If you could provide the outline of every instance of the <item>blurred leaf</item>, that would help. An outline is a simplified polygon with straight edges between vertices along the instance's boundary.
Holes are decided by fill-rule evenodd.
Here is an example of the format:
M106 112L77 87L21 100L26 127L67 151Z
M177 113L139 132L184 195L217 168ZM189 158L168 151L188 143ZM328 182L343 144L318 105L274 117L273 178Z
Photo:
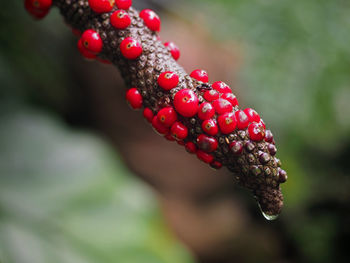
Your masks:
M80 132L70 131L51 118L33 110L25 109L12 112L3 108L1 116L0 147L0 257L6 262L24 263L29 262L128 262L133 263L140 262L191 262L189 255L173 238L168 232L156 207L156 202L151 191L144 185L140 183L125 169L120 160L96 137Z

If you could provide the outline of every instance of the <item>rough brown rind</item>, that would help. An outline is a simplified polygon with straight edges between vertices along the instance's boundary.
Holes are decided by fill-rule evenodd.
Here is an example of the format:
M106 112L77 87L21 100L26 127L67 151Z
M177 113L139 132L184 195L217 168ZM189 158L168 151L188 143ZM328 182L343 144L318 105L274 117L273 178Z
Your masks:
M54 0L53 2L60 10L66 21L70 26L83 32L87 29L93 29L99 33L103 41L103 49L99 57L110 61L119 68L128 87L137 87L143 98L144 107L148 107L156 114L161 108L172 105L174 96L177 91L185 88L193 90L196 94L200 102L204 102L203 92L212 88L210 84L205 84L190 77L185 71L172 57L169 51L158 38L156 33L147 28L139 16L137 11L132 7L127 11L132 21L130 26L124 30L117 30L111 26L109 20L110 14L118 8L114 7L111 13L96 14L90 8L87 0ZM265 215L278 215L281 211L283 204L283 198L279 184L284 182L286 178L284 171L280 169L281 163L275 156L275 152L270 147L274 148L274 142L269 143L265 141L255 142L249 139L247 128L243 130L236 129L233 133L226 135L219 133L215 137L219 143L219 147L213 154L215 160L220 162L234 173L234 180L240 185L252 191ZM125 59L121 54L119 47L122 40L128 36L136 39L142 44L143 52L141 56L134 60ZM197 117L187 118L179 115L179 120L186 125L189 131L189 135L184 142L190 141L196 144L196 138L203 133L201 126L201 120ZM157 81L158 76L165 71L172 71L179 75L179 83L177 87L169 91L165 91L158 86ZM229 144L234 141L239 141L244 145L242 154L236 155L230 150ZM238 111L238 105L233 110Z

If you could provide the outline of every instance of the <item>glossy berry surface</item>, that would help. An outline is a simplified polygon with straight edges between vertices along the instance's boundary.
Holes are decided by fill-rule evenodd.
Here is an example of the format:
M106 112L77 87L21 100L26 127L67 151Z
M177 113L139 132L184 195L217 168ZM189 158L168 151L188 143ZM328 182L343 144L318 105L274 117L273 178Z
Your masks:
M198 158L199 159L204 162L209 164L209 163L213 162L214 158L211 154L205 152L200 150L197 150L196 154Z
M127 10L132 6L132 0L116 0L115 3L118 8L118 9L122 9Z
M157 115L159 122L163 124L164 126L169 127L177 120L177 115L173 107L165 107L159 111Z
M222 95L221 98L224 99L228 100L232 105L233 106L238 106L238 101L236 97L233 93L226 93Z
M140 109L143 105L143 100L141 95L137 88L130 88L126 93L126 98L130 105L133 109Z
M250 139L254 141L260 141L264 139L265 135L265 128L260 123L252 122L248 127L248 131Z
M197 80L202 82L207 83L209 82L209 78L207 72L205 70L197 69L193 71L192 71L190 75L193 78Z
M44 11L50 9L52 5L52 0L27 0L28 4L29 5L33 8Z
M218 123L220 130L223 134L228 134L234 131L236 127L237 123L234 113L230 112L223 114L218 117Z
M218 114L222 114L227 112L231 112L233 108L232 104L227 100L220 98L218 99L213 101L212 104L215 109L215 110Z
M260 122L260 118L259 114L253 109L251 108L247 108L245 109L244 110L244 111L248 117L249 121L252 122Z
M195 115L198 111L198 100L197 96L192 90L188 89L182 89L175 94L174 101L174 106L177 112L183 116L186 117L191 117Z
M210 135L214 136L215 135L218 133L218 127L216 123L217 122L212 119L208 119L208 120L203 121L202 126L201 125L203 131Z
M128 13L123 10L116 10L110 17L110 22L113 27L119 29L124 29L128 27L131 23L131 20L128 14Z
M213 89L214 89L221 93L232 93L232 91L230 87L224 82L220 81L217 81L212 84Z
M149 108L145 108L143 112L143 115L146 120L151 123L153 119L154 115L151 109Z
M157 80L159 86L163 89L168 91L174 88L178 85L179 81L179 78L177 74L173 72L169 71L167 71L160 74Z
M113 0L89 0L88 2L91 9L96 13L104 13L109 12L112 10L115 3L115 1Z
M209 90L207 90L204 94L203 96L205 100L208 100L206 101L211 102L219 98L220 96L219 92L213 89Z
M239 110L235 112L235 116L237 123L237 128L242 130L247 128L249 124L249 120L247 115L246 115L244 111L240 110Z
M192 142L187 142L185 145L185 147L186 151L192 154L196 153L197 149L196 145Z
M163 125L159 120L157 116L154 116L152 121L152 125L153 127L156 131L157 132L162 135L165 135L169 133L169 128Z
M84 58L92 60L90 59L96 59L96 55L87 50L84 46L81 39L79 39L77 45L79 51Z
M145 9L141 11L139 15L143 20L146 25L150 30L159 32L160 30L161 22L159 17L153 10L149 9Z
M172 57L176 60L178 60L180 56L180 50L177 45L173 42L168 42L164 43L164 46L168 48L171 53Z
M200 104L198 112L198 117L202 120L206 120L212 118L215 114L215 110L212 104L208 102L203 102L205 103Z
M218 146L218 144L217 140L213 137L208 136L203 134L202 134L197 137L197 144L199 149L205 152L209 152L208 153L212 152L216 150Z
M96 54L100 53L102 50L103 44L102 40L100 36L96 31L89 29L88 29L82 34L81 39L83 46L90 52Z
M35 6L39 6L36 2L35 0L26 0L24 3L25 8L30 15L34 18L37 19L41 19L45 17L48 13L49 12L49 8L45 9L42 9Z
M175 122L171 127L171 135L177 140L181 140L185 139L188 135L188 130L186 126L180 122Z
M121 42L120 47L121 52L124 57L132 60L137 58L141 55L143 50L141 45L136 39L129 37L127 37Z

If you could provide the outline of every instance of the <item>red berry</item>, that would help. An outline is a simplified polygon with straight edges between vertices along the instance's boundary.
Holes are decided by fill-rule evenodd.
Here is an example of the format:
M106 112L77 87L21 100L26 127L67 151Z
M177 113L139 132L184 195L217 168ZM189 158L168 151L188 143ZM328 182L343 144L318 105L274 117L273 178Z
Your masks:
M233 141L229 146L232 152L237 155L241 154L243 150L243 146L242 142L238 141Z
M256 111L254 109L250 108L246 108L245 110L244 108L244 111L248 117L249 121L252 122L260 122L260 117Z
M77 45L78 49L83 57L87 59L95 59L96 57L96 55L87 50L83 45L82 41L80 40L82 39L79 39Z
M236 127L237 122L235 117L234 113L230 112L228 112L218 117L218 122L220 129L223 134L228 134L234 131Z
M260 122L259 122L264 128L265 130L266 128L266 126L262 118L261 120L260 118Z
M52 5L52 0L26 0L27 3L28 1L27 5L31 6L33 8L44 11L50 9Z
M171 135L177 140L182 140L186 138L187 138L188 134L188 130L186 126L180 122L175 122L171 127Z
M198 158L202 161L206 163L211 163L214 159L214 157L210 154L200 150L199 149L196 153Z
M143 100L141 95L137 88L132 88L128 90L126 94L126 98L130 105L133 109L139 109L141 108L143 104Z
M249 124L249 120L247 115L246 115L244 111L240 110L239 110L235 112L235 116L237 121L237 125L238 129L241 129L242 130L247 128Z
M217 81L212 84L212 87L216 90L221 93L232 93L232 91L230 87L225 83L221 81Z
M191 117L195 115L197 113L198 109L198 100L197 96L192 90L188 89L182 89L175 94L174 99L174 106L177 112L183 116L186 117Z
M204 132L205 131L208 134L213 136L217 134L218 132L218 128L216 122L212 119L207 119L209 120L205 120L202 124L202 128Z
M172 57L176 60L178 60L180 56L180 51L176 44L173 42L167 42L163 44L170 50Z
M166 139L170 141L175 141L174 137L169 133L164 136L165 138Z
M37 19L41 19L45 17L48 13L50 8L42 9L38 7L39 6L39 1L35 0L26 0L24 3L25 8L30 15L34 18ZM44 6L43 3L42 6Z
M206 152L212 152L216 150L218 146L218 143L216 139L212 137L207 136L207 135L202 134L197 137L197 144L199 149Z
M142 47L140 43L135 39L130 37L127 37L121 42L120 47L121 52L124 57L128 59L135 59L139 57L142 53Z
M197 149L196 145L192 142L188 142L185 144L185 148L187 151L188 152L192 154L196 153Z
M205 83L209 82L209 78L207 72L203 70L199 69L195 69L197 70L192 71L190 75L193 78L197 80Z
M167 71L162 73L161 73L158 78L157 81L160 87L164 89L165 90L170 90L174 88L178 85L179 81L179 78L177 74L173 72L169 71Z
M218 99L213 101L212 104L215 109L215 110L218 114L222 114L227 112L231 112L233 108L232 104L227 100L220 98Z
M154 115L152 110L149 108L145 108L143 112L143 115L146 120L151 123L153 119Z
M112 26L118 29L124 29L128 27L131 23L131 20L128 14L128 13L123 10L116 10L110 17L110 21Z
M210 166L215 169L220 169L222 167L222 163L218 162L219 161L214 161L210 163Z
M177 115L173 107L165 107L159 111L157 115L158 119L164 126L169 127L177 120Z
M121 9L128 10L132 4L132 0L117 0L115 1L116 3L116 7L117 5L118 9Z
M213 89L211 90L209 90L205 92L203 96L205 97L203 98L210 102L215 100L218 99L220 94L219 93L219 92Z
M212 104L208 102L203 102L205 103L200 104L198 112L198 117L202 120L206 120L212 118L215 114L215 110Z
M148 9L145 9L141 11L139 15L143 20L148 28L153 31L160 31L160 27L161 23L159 16L152 10Z
M88 0L89 5L92 10L97 13L104 13L109 12L112 10L115 3L115 1L113 0Z
M228 100L233 106L238 106L238 101L236 97L233 93L226 93L222 95L221 98L224 99Z
M252 122L248 127L248 131L250 139L254 141L260 141L264 139L265 135L265 129L262 124L256 122Z
M82 34L81 39L83 46L90 52L94 54L97 54L101 52L103 45L103 44L102 40L100 36L96 31L89 29Z
M164 135L168 134L169 130L169 128L165 126L160 122L159 121L157 117L158 116L154 116L152 121L152 125L155 130L160 134Z

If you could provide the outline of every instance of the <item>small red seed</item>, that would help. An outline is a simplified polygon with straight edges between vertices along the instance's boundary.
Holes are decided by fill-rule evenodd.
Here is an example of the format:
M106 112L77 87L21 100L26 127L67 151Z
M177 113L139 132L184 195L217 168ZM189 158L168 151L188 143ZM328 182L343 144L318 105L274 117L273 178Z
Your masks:
M176 111L180 114L185 117L191 117L195 115L198 111L198 100L197 96L192 90L188 89L182 89L175 94L174 99L174 106Z
M169 71L167 71L160 74L157 80L159 86L165 90L170 90L174 88L178 85L179 81L179 77L176 73Z
M91 29L87 29L89 30L84 31L81 37L81 40L84 47L90 52L94 54L97 54L101 52L103 47L103 43L101 38L99 34L95 31Z
M184 140L188 135L188 130L186 126L180 122L175 122L171 127L171 135L177 140Z
M91 60L96 59L96 55L88 51L83 45L81 39L79 39L77 45L79 51L84 58Z
M250 139L254 141L260 141L264 139L265 135L265 129L262 124L254 122L248 126L248 131Z
M217 81L212 84L212 88L213 88L219 92L224 94L225 93L232 93L232 91L230 87L224 82L220 81Z
M218 114L222 114L227 112L231 112L233 108L232 104L227 100L220 98L218 99L213 101L212 104L215 109L216 113Z
M120 47L121 52L124 57L132 60L137 58L141 55L143 50L141 45L136 39L129 37L127 37L121 42Z
M139 15L143 20L146 25L150 30L159 32L160 30L161 22L159 17L153 10L149 9L145 9L141 11Z
M211 119L203 121L202 126L203 131L210 135L214 136L215 135L218 133L218 127L216 123L213 119Z
M197 149L196 145L192 142L188 142L185 144L185 148L187 151L188 152L192 154L196 153Z
M167 42L163 44L165 45L163 46L166 46L169 50L171 53L172 57L176 60L178 60L180 56L180 51L177 45L173 42Z
M244 111L240 110L239 110L235 112L235 116L237 121L237 125L238 129L241 129L242 130L247 128L249 124L249 120L247 115L246 115Z
M131 23L131 21L130 17L126 11L122 10L116 10L110 17L110 22L113 27L119 29L124 29L128 27Z
M238 106L238 101L236 97L233 93L226 93L222 95L221 98L224 99L228 100L233 106Z
M260 117L256 111L254 109L250 108L246 108L245 110L244 108L244 111L248 117L250 123L251 122L260 122Z
M234 113L230 112L222 114L218 118L218 122L220 130L223 134L228 134L234 131L236 127L237 122L235 117Z
M197 69L193 71L192 71L190 75L193 78L197 80L202 82L207 83L209 82L209 78L207 72L205 70Z
M112 10L115 3L115 1L113 0L88 0L89 5L92 10L96 13L104 13L109 12Z
M198 112L198 117L202 120L206 120L212 118L215 114L215 110L212 104L208 102L203 102L205 103L200 104Z
M199 149L206 152L212 152L216 150L218 146L218 142L217 141L214 137L210 137L206 135L202 134L197 137L197 144Z
M130 105L133 109L140 109L143 105L143 100L141 95L137 88L132 88L128 90L126 94L126 98Z
M165 126L160 122L159 121L157 117L158 116L154 116L152 121L152 125L156 132L157 132L162 135L164 135L168 134L169 130L169 128Z
M218 170L218 169L222 168L222 163L218 161L214 161L210 163L210 166L213 168Z
M122 9L127 10L131 7L132 3L132 0L116 0L115 3L118 8L118 9Z
M200 150L197 150L196 154L197 154L198 159L199 159L204 162L209 164L210 163L214 160L214 157L210 154Z
M206 101L211 102L219 98L220 95L219 92L213 89L211 90L209 90L205 92L203 96L205 100L208 100Z
M233 141L229 146L232 152L237 155L241 154L243 150L243 146L242 142L238 141Z
M154 115L152 110L149 108L145 108L143 112L143 115L146 120L151 123L153 119Z
M169 127L177 120L177 115L173 107L165 107L159 111L157 115L158 119L164 126Z

